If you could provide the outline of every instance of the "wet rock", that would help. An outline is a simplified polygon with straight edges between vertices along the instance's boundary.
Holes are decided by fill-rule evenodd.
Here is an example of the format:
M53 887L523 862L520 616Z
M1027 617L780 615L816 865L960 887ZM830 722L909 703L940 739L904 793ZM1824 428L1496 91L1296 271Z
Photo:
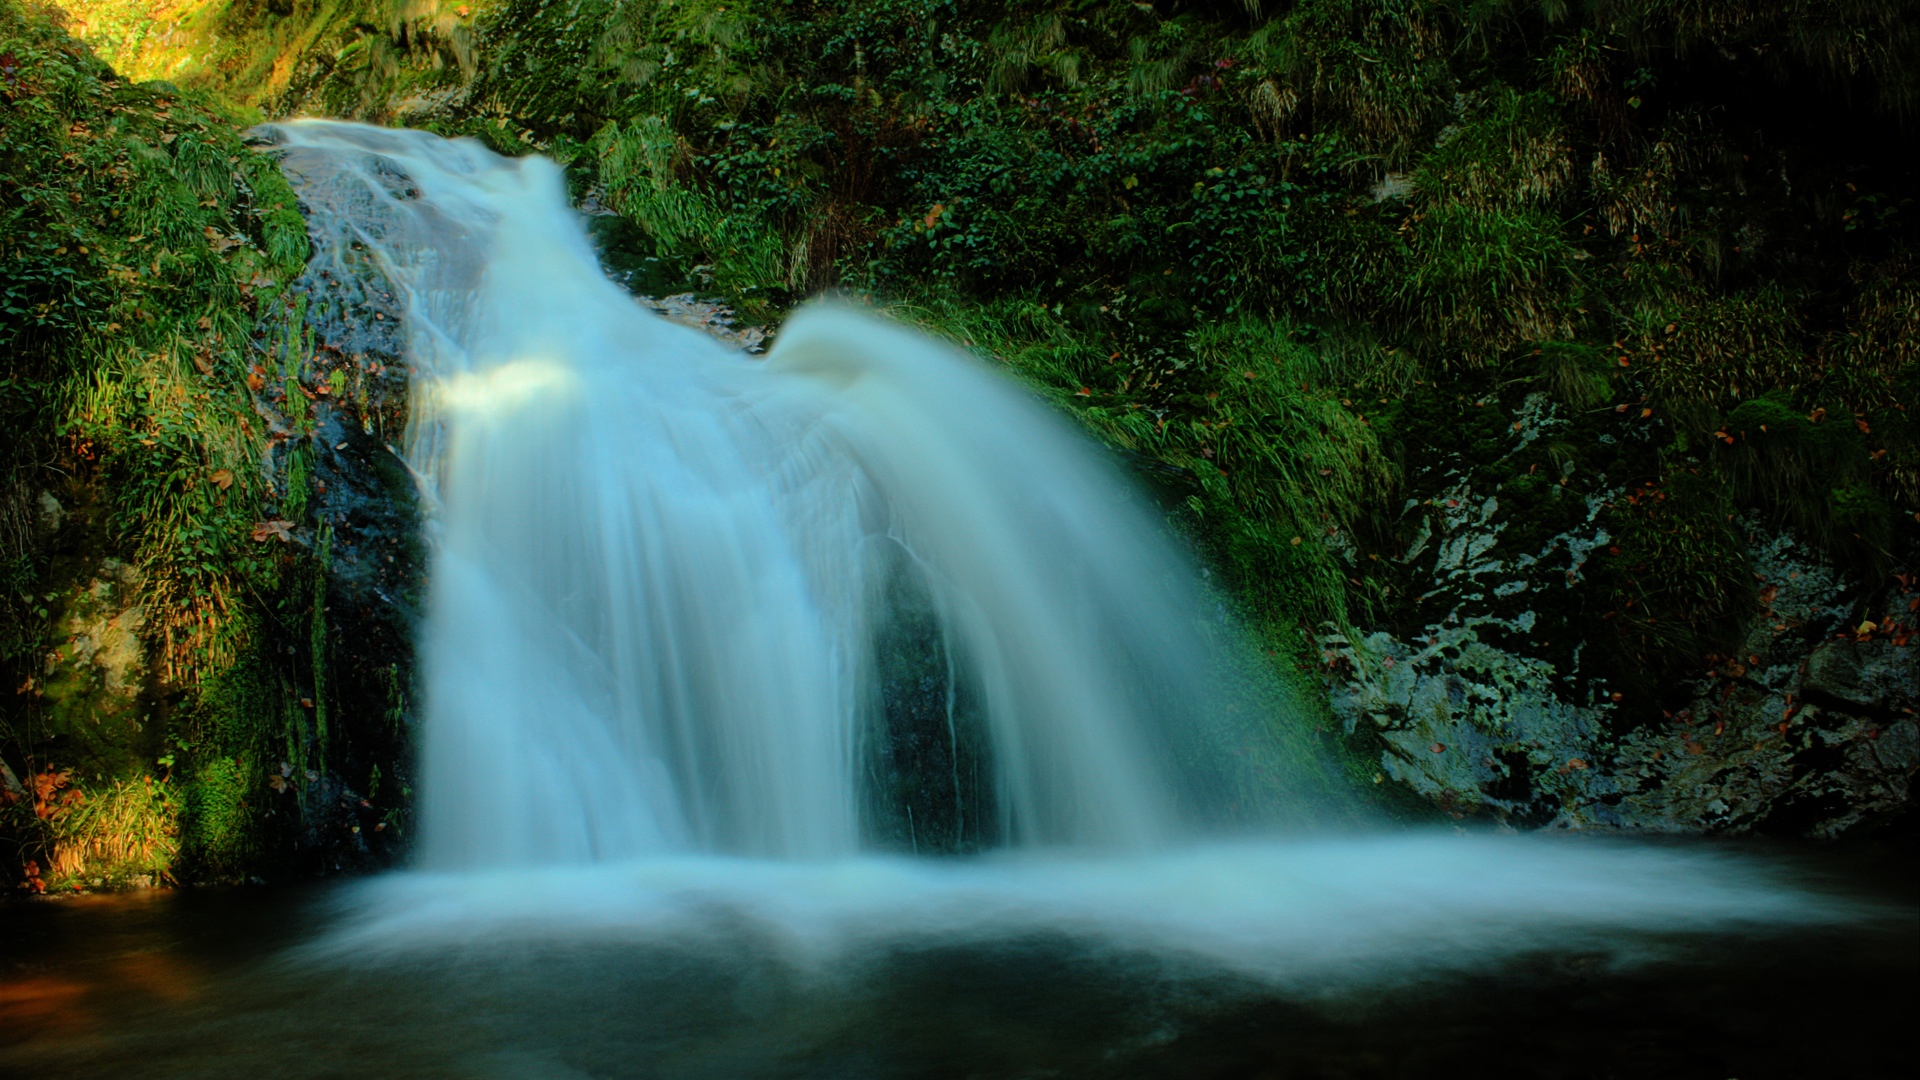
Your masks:
M54 594L53 643L21 690L38 697L42 742L56 748L87 777L115 777L143 766L157 746L157 727L150 730L145 721L153 706L153 679L145 639L149 613L142 600L142 579L137 569L116 557L97 557L66 561L61 569L67 581Z
M1920 698L1920 667L1909 647L1898 646L1886 639L1861 642L1847 637L1820 645L1809 655L1803 688L1807 699L1824 702L1842 710L1852 709L1870 713L1885 713L1896 703Z
M1737 521L1756 597L1734 641L1673 681L1637 690L1622 677L1636 674L1595 662L1618 600L1594 578L1594 560L1617 552L1615 513L1636 492L1609 475L1645 466L1634 454L1652 441L1631 427L1609 433L1610 468L1560 469L1539 460L1535 442L1566 439L1570 422L1538 394L1497 415L1468 414L1493 434L1424 464L1402 515L1403 628L1347 633L1328 627L1321 640L1330 703L1351 736L1378 748L1378 783L1400 785L1453 817L1487 816L1511 825L1677 832L1771 832L1830 837L1897 819L1911 804L1910 776L1920 768L1920 662L1914 653L1912 579L1896 576L1862 626L1857 598L1876 593L1792 537L1751 516Z
M703 299L692 293L681 293L657 298L641 295L635 299L668 320L704 331L726 343L747 352L756 353L763 351L768 335L764 328L756 326L737 326L735 314L730 307L718 301Z
M278 681L297 703L284 778L294 835L308 869L324 872L385 865L399 854L412 799L414 629L424 605L425 558L418 486L399 451L411 415L402 294L364 248L313 210L341 192L324 188L337 177L304 173L298 161L281 163L303 205L315 257L263 320L255 343L254 408L271 436L261 468L274 499L260 543L288 542L300 551L303 569L289 575L271 649Z

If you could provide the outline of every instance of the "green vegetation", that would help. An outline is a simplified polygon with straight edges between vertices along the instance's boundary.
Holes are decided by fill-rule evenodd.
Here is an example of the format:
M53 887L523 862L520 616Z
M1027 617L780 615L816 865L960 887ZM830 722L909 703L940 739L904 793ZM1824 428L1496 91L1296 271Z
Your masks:
M1728 516L1752 508L1858 571L1863 600L1912 557L1920 457L1906 405L1920 398L1912 347L1913 168L1896 149L1916 119L1916 28L1911 3L1674 5L1641 0L1573 5L1447 0L1315 0L1269 5L1092 2L999 5L899 0L847 4L509 0L475 6L472 77L420 62L362 111L570 161L576 184L643 230L657 259L766 318L821 287L852 289L995 358L1177 490L1198 543L1231 579L1276 651L1300 658L1306 634L1356 618L1403 624L1418 590L1381 564L1406 549L1403 492L1431 494L1461 461L1491 490L1544 485L1541 475L1604 477L1618 536L1594 569L1607 606L1564 615L1594 622L1600 674L1646 689L1732 638L1754 610L1741 539ZM1575 429L1511 458L1503 441L1513 408L1538 390ZM417 80L440 78L438 105L421 108ZM1757 408L1799 418L1761 429ZM1566 512L1540 501L1530 528ZM323 83L305 102L340 101Z
M1412 635L1437 616L1403 562L1420 515L1450 489L1497 493L1511 517L1500 543L1527 553L1595 514L1611 533L1537 632L1561 668L1585 644L1584 674L1628 689L1623 723L1653 723L1674 680L1735 640L1757 612L1741 514L1794 530L1850 574L1859 611L1873 607L1920 537L1920 386L1915 169L1905 148L1920 117L1920 12L1910 0L1730 2L1488 0L1041 0L1003 5L957 0L324 0L67 1L86 38L121 69L269 115L306 111L412 124L566 162L577 193L618 214L658 269L771 322L802 297L831 287L860 294L1001 364L1105 440L1159 492L1288 672L1305 672L1325 631L1363 623ZM173 768L184 846L232 873L253 857L239 808L326 728L326 664L292 675L256 649L265 612L311 657L323 652L312 566L240 539L264 505L237 357L265 297L298 268L303 239L273 171L239 149L211 98L115 81L38 16L7 7L5 175L0 257L11 314L6 404L13 476L86 476L61 502L133 570L111 587L142 590L158 679L189 691L177 708L199 756ZM11 655L40 656L73 570L59 570L18 538L5 547ZM303 521L313 459L304 447L287 458L278 518ZM44 478L11 489L0 537L31 537ZM275 325L275 379L299 380L298 313ZM1517 446L1515 415L1537 393L1556 419Z
M0 717L0 754L9 764L3 828L35 885L109 884L170 873L181 864L225 864L238 872L239 835L260 825L243 808L267 789L268 775L256 745L272 724L268 689L249 684L272 605L298 555L251 538L270 493L260 465L267 441L246 380L255 322L307 258L305 227L278 169L243 146L231 118L216 101L156 84L130 85L66 36L49 11L0 4L0 284L5 493L0 645L16 692Z

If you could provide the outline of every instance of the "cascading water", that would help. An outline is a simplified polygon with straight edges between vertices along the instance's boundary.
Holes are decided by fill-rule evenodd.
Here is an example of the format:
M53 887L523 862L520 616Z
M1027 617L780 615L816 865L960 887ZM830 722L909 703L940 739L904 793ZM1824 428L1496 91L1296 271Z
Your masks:
M1231 630L1208 608L1196 574L1098 451L1040 405L957 350L851 309L819 305L794 315L763 362L644 311L604 275L552 162L508 158L420 133L305 120L277 128L312 215L343 244L367 245L405 295L417 410L406 453L437 507L425 665L424 863L441 868L607 860L680 850L823 858L861 849L864 818L885 817L887 793L862 780L886 711L877 666L903 588L931 608L934 646L946 661L947 848L994 836L1012 844L1141 849L1230 816L1259 817L1257 772L1277 760L1250 708L1222 691L1221 658L1236 652ZM982 726L968 777L961 776L961 720ZM962 689L977 715L955 717Z
M824 306L800 311L761 362L647 314L601 276L554 167L416 133L303 121L278 128L286 166L316 229L327 318L352 317L372 273L404 296L416 414L404 455L417 473L432 538L430 613L420 642L427 691L422 866L368 880L276 893L188 890L111 909L112 900L11 904L0 929L0 1074L111 1078L155 1070L197 1077L747 1078L1284 1075L1895 1075L1907 1062L1902 1009L1914 974L1912 913L1786 863L1708 846L1374 828L1284 835L1270 826L1334 801L1307 736L1283 741L1285 710L1151 510L1060 420L965 356L868 315ZM285 949L287 901L338 903L321 935Z
M1106 937L1284 981L1371 977L1383 969L1475 963L1574 938L1752 926L1851 920L1865 910L1800 890L1758 864L1710 851L1433 834L1280 840L1262 827L1337 800L1301 743L1279 738L1284 716L1188 560L1100 452L1049 411L961 352L865 313L819 305L793 315L763 362L647 313L602 274L555 165L412 132L303 120L273 129L328 259L357 246L404 292L416 412L405 452L431 509L431 604L421 648L427 688L422 869L359 889L365 908L319 947L336 958L529 929L672 938L742 917L817 950L911 934L993 938L1038 926ZM903 860L871 849L973 851L1003 849L977 860Z

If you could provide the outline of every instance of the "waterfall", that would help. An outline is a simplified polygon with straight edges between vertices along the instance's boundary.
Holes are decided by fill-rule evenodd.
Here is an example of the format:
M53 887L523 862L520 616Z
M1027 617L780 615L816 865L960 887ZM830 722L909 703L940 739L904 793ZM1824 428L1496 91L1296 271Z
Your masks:
M1100 449L1033 397L963 351L856 308L817 303L792 314L763 360L651 314L605 276L554 162L499 157L471 141L307 119L272 128L319 238L322 259L361 249L404 295L415 413L404 450L431 515L430 597L424 634L423 865L445 869L609 861L653 854L715 852L798 858L840 857L874 845L897 815L913 849L1007 845L1139 850L1264 816L1277 802L1272 719L1231 675L1241 646L1189 559ZM939 709L916 782L940 788L904 805L888 785L887 726L901 722L885 688L902 655L928 659Z
M404 449L427 506L431 589L420 654L426 695L419 867L357 887L313 957L374 963L504 941L688 942L762 934L793 962L817 963L912 943L976 943L1060 933L1318 992L1336 983L1496 965L1529 951L1603 946L1617 962L1654 958L1665 935L1785 930L1876 917L1876 908L1803 888L1784 868L1713 849L1426 833L1276 837L1270 826L1332 801L1333 771L1278 735L1289 717L1188 558L1094 443L976 358L866 312L822 304L793 313L763 361L649 313L603 275L553 162L498 157L474 143L334 122L295 121L274 135L332 274L374 274L403 296L415 411ZM1003 849L980 859L901 859L901 853Z

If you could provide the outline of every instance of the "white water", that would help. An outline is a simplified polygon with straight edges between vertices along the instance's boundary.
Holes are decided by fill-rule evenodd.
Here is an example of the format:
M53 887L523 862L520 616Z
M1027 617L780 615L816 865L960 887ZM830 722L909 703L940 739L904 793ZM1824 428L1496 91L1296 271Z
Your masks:
M1603 953L1615 964L1662 958L1689 935L1765 934L1872 919L1891 925L1903 915L1869 901L1801 890L1785 867L1706 848L1663 847L1560 836L1457 836L1436 832L1190 846L1123 857L1002 854L970 861L865 856L823 863L687 855L546 871L392 875L353 894L336 929L306 954L327 962L378 965L420 953L485 955L503 942L710 945L748 940L800 970L824 971L897 949L1029 941L1043 934L1098 952L1146 953L1200 972L1232 972L1292 992L1332 991L1486 968L1521 953Z
M926 592L980 699L990 737L996 831L1013 843L1143 849L1191 832L1220 777L1238 768L1223 754L1192 784L1169 767L1182 740L1235 738L1210 654L1235 647L1206 617L1195 573L1097 450L1044 407L960 351L853 309L816 305L791 317L763 362L644 311L604 276L551 162L509 159L426 135L307 120L281 128L317 216L376 249L406 296L417 413L408 453L438 503L427 631L423 862L437 868L568 863L691 850L815 858L851 854L862 847L858 759L864 727L877 712L872 639L884 626L887 575L905 566Z
M430 615L421 648L427 689L420 872L374 885L363 918L334 940L355 949L565 929L672 936L691 932L716 913L747 917L816 953L900 935L989 936L1051 926L1271 973L1449 955L1459 962L1582 935L1818 922L1847 912L1736 859L1701 851L1425 836L1206 845L1210 829L1259 824L1277 752L1217 659L1237 648L1185 559L1102 456L1058 417L965 354L865 313L819 305L793 315L763 362L651 315L603 277L555 166L416 133L306 120L279 129L317 224L371 246L406 297L417 414L407 452L434 509ZM889 582L904 569L927 595L986 718L996 832L1013 852L966 864L863 856L862 748L880 711L873 644L888 622Z

